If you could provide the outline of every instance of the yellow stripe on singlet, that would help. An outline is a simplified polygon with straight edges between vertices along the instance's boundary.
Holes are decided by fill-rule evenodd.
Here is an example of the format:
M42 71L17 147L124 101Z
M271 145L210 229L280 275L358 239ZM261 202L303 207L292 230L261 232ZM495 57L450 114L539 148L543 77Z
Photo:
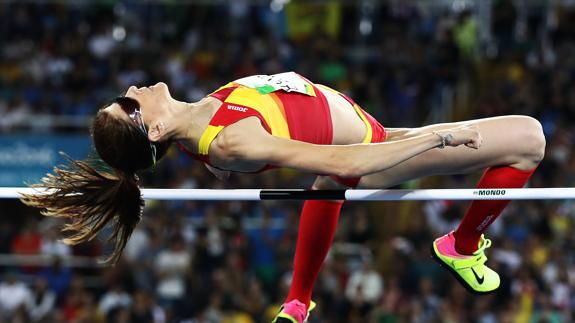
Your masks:
M291 138L288 125L283 111L283 104L279 105L271 94L262 94L254 89L246 87L239 87L231 92L225 101L228 103L242 105L253 109L259 112L268 124L272 131L272 135L288 139Z
M284 120L287 120L287 118L285 110L283 103L279 97L278 96L278 95L272 92L272 93L267 94L274 100L274 102L278 108L278 110L281 113Z
M355 111L362 120L366 126L366 134L363 139L362 143L370 143L372 139L373 133L373 131L372 126L366 117L364 112L362 110L358 104L354 104L352 105ZM314 84L317 86L321 88L336 94L340 96L350 103L351 104L341 93L331 88L321 84Z
M209 147L211 143L219 133L224 127L225 126L217 126L209 125L203 133L198 143L198 153L202 155L207 155L209 151Z

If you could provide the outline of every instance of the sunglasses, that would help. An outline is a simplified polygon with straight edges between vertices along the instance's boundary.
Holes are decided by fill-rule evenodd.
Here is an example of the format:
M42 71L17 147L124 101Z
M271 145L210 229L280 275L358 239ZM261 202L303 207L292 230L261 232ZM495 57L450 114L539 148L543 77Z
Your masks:
M152 153L153 163L155 165L157 160L156 159L156 148L153 143L149 140L148 133L144 123L141 111L139 102L134 99L125 96L121 96L114 99L112 102L118 104L122 109L137 126L141 132L145 135L149 142Z

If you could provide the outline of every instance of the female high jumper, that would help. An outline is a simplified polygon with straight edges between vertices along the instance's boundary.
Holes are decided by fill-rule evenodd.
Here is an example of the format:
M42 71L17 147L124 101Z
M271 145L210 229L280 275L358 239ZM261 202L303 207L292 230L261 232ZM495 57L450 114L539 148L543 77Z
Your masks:
M505 116L460 122L431 125L419 128L385 128L348 97L330 88L313 83L294 72L280 74L251 76L228 83L198 102L190 103L175 100L164 83L142 88L130 87L126 94L98 111L92 125L93 140L99 156L112 168L113 172L98 170L83 161L71 161L71 167L57 168L36 187L52 189L47 193L24 196L23 200L26 204L43 209L44 215L68 218L71 222L65 228L74 232L65 242L75 244L91 239L109 222L113 223L112 239L115 243L115 249L108 261L117 261L141 215L144 206L136 174L153 166L165 153L172 143L176 143L194 158L202 161L213 174L221 178L232 172L257 172L282 166L318 175L312 189L373 188L387 188L409 180L432 175L464 174L484 170L477 188L522 188L544 156L545 140L540 123L535 119L525 116ZM485 251L492 243L482 235L510 201L500 200L472 201L457 229L432 242L432 256L446 268L472 293L489 293L498 288L500 281L498 274L485 265ZM305 200L301 216L294 265L293 281L287 298L274 322L303 323L315 304L310 300L313 286L332 241L343 201Z

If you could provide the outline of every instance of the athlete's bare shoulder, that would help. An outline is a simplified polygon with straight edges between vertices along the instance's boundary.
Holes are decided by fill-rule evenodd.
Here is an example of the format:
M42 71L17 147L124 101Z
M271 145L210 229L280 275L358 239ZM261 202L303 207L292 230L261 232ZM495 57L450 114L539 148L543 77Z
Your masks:
M250 147L254 145L261 145L263 137L269 137L270 135L265 129L257 117L247 117L225 127L212 142L209 149L210 160L214 166L224 169L239 171L253 171L261 169L265 164L259 163L247 162L245 157L248 152Z

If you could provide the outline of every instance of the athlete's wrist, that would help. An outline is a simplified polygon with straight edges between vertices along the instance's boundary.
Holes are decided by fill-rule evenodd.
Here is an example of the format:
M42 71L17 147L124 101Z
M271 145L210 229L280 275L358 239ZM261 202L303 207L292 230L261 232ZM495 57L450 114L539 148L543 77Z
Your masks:
M454 137L450 134L442 134L438 132L434 131L433 130L432 134L436 135L440 141L438 145L435 147L438 148L443 149L444 148L452 142L453 138Z

